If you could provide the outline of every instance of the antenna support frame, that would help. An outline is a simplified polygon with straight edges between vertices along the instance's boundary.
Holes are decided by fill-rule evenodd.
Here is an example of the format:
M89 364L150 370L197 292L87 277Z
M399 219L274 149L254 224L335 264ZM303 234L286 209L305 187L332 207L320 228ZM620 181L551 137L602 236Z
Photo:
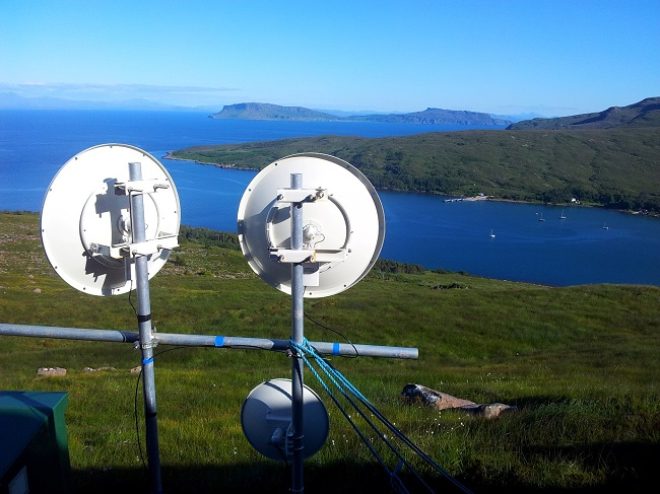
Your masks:
M345 210L337 201L332 199L332 194L325 188L319 187L315 189L301 189L283 188L277 189L277 196L269 214L266 228L269 245L270 259L275 262L294 264L304 263L308 264L323 263L339 263L346 260L350 251L348 247L351 233L349 221ZM342 247L338 249L331 249L303 248L299 249L283 248L273 244L270 228L274 218L272 211L277 211L280 205L288 204L301 207L306 203L316 203L319 202L330 202L336 206L347 224L346 239ZM311 223L303 227L313 226L319 228L321 227ZM314 243L322 242L325 238L324 234L318 233L324 238Z

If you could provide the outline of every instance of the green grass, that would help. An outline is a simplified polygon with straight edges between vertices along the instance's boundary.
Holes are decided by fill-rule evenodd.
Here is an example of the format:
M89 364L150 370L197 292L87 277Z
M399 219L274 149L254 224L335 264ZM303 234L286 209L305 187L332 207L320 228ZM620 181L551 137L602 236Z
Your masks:
M394 423L444 468L474 491L500 490L528 492L642 489L652 482L660 449L660 291L657 287L605 285L553 288L472 277L454 273L421 272L413 267L383 263L358 285L334 297L305 300L305 311L314 319L338 331L355 343L419 347L419 360L332 358L332 362ZM259 351L188 348L160 354L155 360L161 459L165 492L287 492L291 475L285 466L260 457L243 438L239 419L242 402L252 388L271 377L290 377L290 360L285 355ZM134 398L137 376L128 371L140 363L140 355L129 345L0 336L0 389L68 392L69 404L66 416L74 486L81 492L134 492L146 482L135 431ZM285 338L290 334L290 298L266 285L251 272L239 252L214 245L231 239L201 233L191 237L151 283L153 321L159 332ZM40 250L37 215L0 214L0 323L138 330L128 296L102 297L87 296L69 287L53 273ZM308 492L389 492L388 478L308 372L305 381L323 397L331 417L331 435L320 453L305 462L305 486ZM518 406L519 411L493 420L478 419L457 411L439 412L402 401L398 396L408 381L481 403L499 402ZM340 338L307 320L304 333L312 341L336 341ZM37 367L66 367L69 373L63 378L37 378ZM452 487L432 472L422 470L437 492ZM86 374L82 368L107 366L117 370ZM139 425L144 449L142 402L138 398ZM433 289L438 286L459 286L465 289Z

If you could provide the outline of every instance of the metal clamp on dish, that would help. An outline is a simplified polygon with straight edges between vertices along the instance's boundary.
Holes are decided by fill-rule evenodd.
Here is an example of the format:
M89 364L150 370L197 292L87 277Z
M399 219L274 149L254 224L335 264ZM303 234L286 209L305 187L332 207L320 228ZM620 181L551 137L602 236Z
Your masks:
M171 184L154 179L149 180L142 180L122 182L118 182L114 184L115 190L115 194L118 195L141 194L147 194L155 192L159 189L169 189Z
M277 201L283 203L291 203L293 204L314 202L327 199L328 195L326 190L320 187L316 189L277 189Z
M163 250L173 250L179 246L177 235L173 234L165 234L157 238L138 243L124 243L110 246L91 243L88 251L93 257L98 256L103 256L115 259L121 259L129 255L133 257L146 256L157 253Z

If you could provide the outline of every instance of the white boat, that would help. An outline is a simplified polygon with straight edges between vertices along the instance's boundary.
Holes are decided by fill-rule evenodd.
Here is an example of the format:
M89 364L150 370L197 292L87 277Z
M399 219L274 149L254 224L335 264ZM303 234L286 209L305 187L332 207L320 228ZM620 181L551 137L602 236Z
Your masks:
M545 222L545 219L543 218L543 214L541 213L538 219L538 221L543 222Z
M561 214L559 218L562 219L562 220L567 218L564 213L564 212L563 208Z
M606 223L605 222L602 228L605 230L609 230L609 225L608 227Z
M496 236L491 228L490 235L489 233L490 238L495 238Z

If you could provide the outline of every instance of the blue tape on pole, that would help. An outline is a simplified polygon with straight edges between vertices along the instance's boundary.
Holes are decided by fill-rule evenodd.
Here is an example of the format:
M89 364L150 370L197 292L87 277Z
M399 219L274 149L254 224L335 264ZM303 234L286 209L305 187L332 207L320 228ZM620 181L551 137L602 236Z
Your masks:
M335 355L339 355L339 343L334 343L333 345L333 349L332 354Z
M154 359L152 356L151 358L143 360L142 363L143 365L147 365L153 363Z
M220 347L224 346L224 336L217 336L215 339L215 347Z

